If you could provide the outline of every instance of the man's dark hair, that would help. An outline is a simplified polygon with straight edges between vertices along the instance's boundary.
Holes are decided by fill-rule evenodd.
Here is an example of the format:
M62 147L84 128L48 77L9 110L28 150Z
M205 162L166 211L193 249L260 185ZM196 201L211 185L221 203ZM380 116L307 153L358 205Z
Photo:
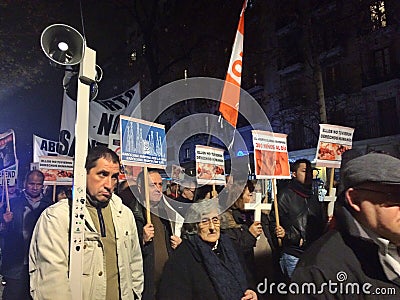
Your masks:
M100 158L104 158L105 159L110 160L114 163L118 163L120 167L120 161L118 155L113 151L107 147L103 146L97 146L90 149L86 158L85 167L85 168L88 174L90 170L96 166L97 162Z
M35 169L36 170L32 170L27 173L25 177L24 182L25 183L27 182L29 177L33 175L35 175L41 178L42 182L43 182L45 177L43 173L39 170Z
M291 163L291 172L297 172L297 171L299 168L301 163L305 163L308 170L309 167L311 170L311 162L307 159L300 159L296 160L292 165Z

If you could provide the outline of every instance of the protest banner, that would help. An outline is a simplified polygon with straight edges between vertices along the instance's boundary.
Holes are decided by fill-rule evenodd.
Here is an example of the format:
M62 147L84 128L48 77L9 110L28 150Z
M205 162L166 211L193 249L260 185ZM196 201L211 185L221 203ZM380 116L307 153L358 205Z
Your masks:
M7 186L14 186L17 184L18 172L18 162L16 154L16 150L15 135L14 131L12 129L0 134L0 185L5 187L4 183L7 183Z
M341 157L344 152L352 148L352 141L354 130L354 128L345 127L341 126L326 124L320 124L320 131L317 149L316 154L316 166L321 167L340 168L341 162Z
M346 151L352 148L352 141L354 130L354 128L340 126L328 124L320 124L320 131L316 155L316 167L327 167L331 168L329 179L328 196L324 196L324 201L328 202L328 216L333 216L334 204L336 200L336 188L334 188L334 172L335 168L340 168L341 164L342 154Z
M17 185L18 171L18 163L6 169L4 169L1 171L0 172L0 186L3 186L6 181L8 187L9 186L13 186ZM4 179L3 177L5 177L5 181Z
M205 184L206 185L225 185L226 181L225 179L224 150L216 148L205 146L200 145L196 145L195 151L196 171L196 179L198 184L201 185Z
M171 177L174 182L178 182L184 180L185 176L185 168L178 166L180 165L175 165L173 164L172 166Z
M275 133L267 131L252 130L253 143L254 149L254 156L255 174L257 179L290 179L290 171L286 140L287 134Z
M59 142L43 138L36 135L33 135L33 162L39 162L41 156L58 156L58 151L57 153Z
M120 130L121 134L120 138L121 142L121 162L125 165L135 165L166 169L166 154L165 129L164 125L154 123L139 119L124 116L120 116Z
M150 205L148 183L148 167L159 168L165 169L167 160L166 156L165 127L164 125L154 123L139 119L129 117L121 115L120 120L121 162L124 165L143 166L146 208L146 217L147 223L151 223L150 212Z
M89 121L90 123L88 135L89 139L88 143L90 147L98 145L109 146L109 134L118 134L120 120L119 119L120 115L132 116L133 112L135 112L135 117L140 118L140 111L134 110L140 101L140 83L137 83L126 91L117 96L103 100L97 99L89 103ZM75 140L76 103L76 102L68 96L65 91L64 96L59 140L58 153L62 155L74 156Z
M4 169L7 169L17 164L17 160L15 144L15 135L14 131L12 129L0 134L0 171Z
M269 132L269 131L252 130L254 153L255 174L257 179L272 179L272 185L275 215L275 221L278 227L279 225L279 215L276 190L276 179L291 179L288 153L287 148L287 134ZM281 239L277 239L280 246L281 244Z
M73 158L58 156L59 157L51 156L43 156L39 158L39 170L45 175L44 182L45 185L72 185L73 179Z

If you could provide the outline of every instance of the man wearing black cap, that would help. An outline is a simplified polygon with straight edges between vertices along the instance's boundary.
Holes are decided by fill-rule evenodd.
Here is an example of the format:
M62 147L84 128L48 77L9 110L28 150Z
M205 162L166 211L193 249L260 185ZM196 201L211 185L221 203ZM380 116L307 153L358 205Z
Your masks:
M329 298L344 299L356 296L357 299L377 299L379 294L385 294L385 299L398 299L400 292L400 160L387 154L377 153L371 153L351 159L343 164L340 173L341 178L340 183L339 195L335 210L336 228L327 233L313 244L302 256L292 277L292 281L300 284L313 283L322 294L331 294ZM306 299L311 295L303 294Z

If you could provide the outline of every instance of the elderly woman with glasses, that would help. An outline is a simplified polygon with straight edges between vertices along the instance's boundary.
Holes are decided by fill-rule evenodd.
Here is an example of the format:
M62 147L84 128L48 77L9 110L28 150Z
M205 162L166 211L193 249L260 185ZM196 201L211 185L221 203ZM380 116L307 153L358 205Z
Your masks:
M170 258L164 269L159 288L158 299L224 299L228 300L237 299L257 299L257 294L249 288L249 282L246 268L241 255L236 249L230 238L220 234L220 223L218 202L216 198L207 200L201 200L190 207L185 220L190 223L184 225L186 237Z

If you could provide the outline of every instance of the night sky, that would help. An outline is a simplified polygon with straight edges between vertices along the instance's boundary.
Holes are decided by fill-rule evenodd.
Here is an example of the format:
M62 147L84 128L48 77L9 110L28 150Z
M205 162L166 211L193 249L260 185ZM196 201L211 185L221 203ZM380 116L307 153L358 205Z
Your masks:
M68 24L83 33L79 1L24 1L20 0L10 1L2 0L0 4L0 58L2 62L0 76L0 134L12 128L16 136L17 157L19 161L19 177L24 176L32 159L32 135L35 134L47 139L58 140L58 136L61 117L63 89L62 84L64 70L50 65L47 58L40 48L40 35L47 26L58 23ZM84 31L88 46L97 51L97 63L104 68L104 79L100 84L99 99L103 99L118 95L137 81L128 82L125 78L119 78L118 67L119 60L114 59L120 54L127 55L123 48L127 37L127 24L131 24L132 20L124 9L124 4L133 2L128 0L112 1L102 1L84 0L82 4ZM242 1L226 1L220 0L219 5L229 7L233 17L226 16L229 32L224 38L232 46L240 11ZM227 67L227 61L220 61L223 70ZM198 4L207 9L214 9L209 5ZM230 47L225 56L229 59ZM222 72L215 77L223 78ZM124 86L115 84L124 81Z

